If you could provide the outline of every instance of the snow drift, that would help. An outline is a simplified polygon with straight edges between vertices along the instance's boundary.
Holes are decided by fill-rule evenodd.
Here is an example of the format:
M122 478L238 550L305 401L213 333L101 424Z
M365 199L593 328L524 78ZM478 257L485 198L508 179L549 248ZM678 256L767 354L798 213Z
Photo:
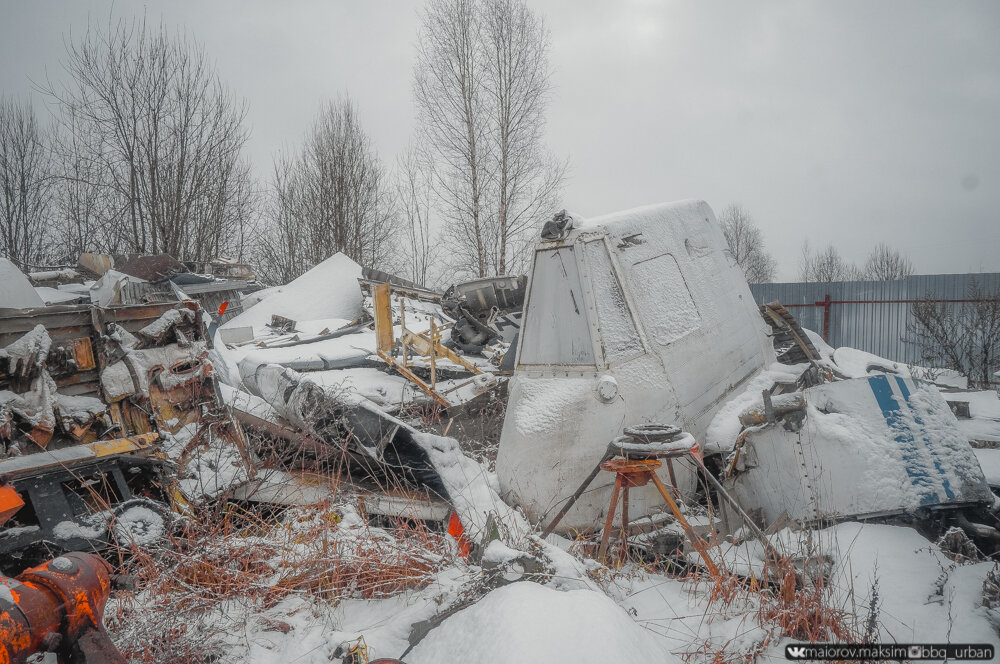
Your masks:
M521 664L525 662L565 662L603 664L610 661L627 662L673 662L681 661L661 647L654 635L637 624L624 610L604 594L582 589L563 592L531 582L518 582L493 591L476 604L447 619L413 650L406 660L412 664L471 661L487 664Z
M255 332L270 323L274 314L297 321L330 318L353 320L358 316L362 303L362 295L357 282L362 272L361 266L342 253L337 253L311 269L288 284L274 289L256 305L225 323L222 328L253 327Z

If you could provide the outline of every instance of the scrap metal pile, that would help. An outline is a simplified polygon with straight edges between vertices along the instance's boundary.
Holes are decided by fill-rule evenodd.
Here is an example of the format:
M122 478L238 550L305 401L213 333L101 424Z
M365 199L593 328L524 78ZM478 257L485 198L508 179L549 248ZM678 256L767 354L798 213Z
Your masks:
M0 446L0 485L8 489L0 531L0 550L5 568L71 550L87 550L122 540L152 541L164 535L175 512L183 512L185 502L213 495L253 475L253 463L243 432L220 401L208 357L209 343L201 309L194 302L101 308L83 304L0 311Z
M351 289L351 320L302 321L271 313L267 324L251 331L251 343L224 344L241 325L242 299L257 286L224 278L249 275L228 262L190 267L220 271L224 279L196 274L168 256L83 256L78 270L66 268L25 275L3 260L6 282L0 309L0 572L13 577L32 565L58 566L74 551L99 553L153 545L166 537L196 503L218 500L284 503L323 500L322 492L303 497L295 475L261 461L260 447L278 443L297 453L308 449L317 465L346 470L360 483L369 478L368 512L441 521L458 538L465 532L449 501L449 487L436 470L418 430L396 416L405 405L464 403L497 387L496 368L485 356L467 359L441 343L452 322L441 311L438 294L396 282L391 298L388 276L369 272L359 285L350 261L339 255L330 259L352 272L346 283L328 285L330 295L340 286ZM4 617L24 615L0 593L0 630L29 634L22 647L2 653L15 659L81 636L43 625L6 624ZM360 389L330 387L332 366L323 355L333 343L347 349L347 361L331 362L345 370L360 368L377 401ZM223 293L228 299L222 304L192 300L190 293ZM22 589L10 597L30 600L26 578L1 582ZM93 589L97 611L109 592L103 579ZM71 558L73 566L91 569L91 558ZM394 403L388 389L397 389L404 398ZM88 624L101 626L99 613ZM44 305L45 299L71 303ZM201 304L211 304L215 320Z
M7 307L0 312L0 547L11 572L65 551L97 549L126 537L150 540L163 536L186 504L223 495L259 499L268 484L279 503L295 482L289 474L259 473L261 463L243 428L297 452L307 451L318 463L334 461L356 475L423 491L423 506L448 495L424 448L414 441L418 430L398 417L408 407L461 405L495 391L501 382L498 365L506 345L496 333L475 349L495 359L451 350L461 343L444 340L455 322L442 311L440 294L376 271L364 271L339 254L287 285L259 293L245 282L234 283L229 277L253 277L247 268L227 261L187 266L167 256L110 256L83 254L78 267L29 274L36 287L8 261ZM230 315L214 320L186 292L208 283L245 291L224 307ZM30 306L52 291L90 298L88 303ZM479 326L495 325L501 311L493 301ZM508 312L519 307L520 301L508 294L502 302ZM460 308L470 318L483 313L469 302ZM188 267L218 273L202 276ZM275 482L290 486L274 494ZM140 305L136 300L166 300Z

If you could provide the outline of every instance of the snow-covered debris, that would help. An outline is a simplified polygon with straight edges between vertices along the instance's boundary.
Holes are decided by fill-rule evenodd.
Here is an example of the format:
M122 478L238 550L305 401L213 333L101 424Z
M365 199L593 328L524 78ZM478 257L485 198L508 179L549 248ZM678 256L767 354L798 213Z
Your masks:
M206 374L208 365L199 361L205 354L206 343L200 340L191 343L185 347L172 345L129 351L122 360L105 368L101 373L101 382L109 399L116 400L137 392L149 396L151 370L158 367L168 368L184 364L195 365L202 376ZM155 379L165 390L193 379L190 372L176 374L168 369L157 373Z
M108 335L110 339L117 343L122 349L128 350L134 348L138 345L138 339L122 326L117 324L113 324L112 328Z
M314 371L349 368L358 365L374 353L374 333L367 330L355 334L282 348L251 349L243 353L240 364L249 363L262 364L277 364L299 371Z
M119 272L115 270L108 270L100 278L90 286L89 290L92 302L100 307L106 307L118 303L123 285L127 283L146 283L146 280Z
M342 253L337 253L311 269L288 284L272 291L249 309L225 323L223 327L235 327L252 326L257 333L270 323L274 314L296 321L324 318L340 318L350 320L356 319L361 308L362 296L357 280L361 275L361 267ZM246 308L253 300L249 298L242 301Z
M810 365L787 365L774 362L768 369L757 374L748 381L743 389L720 406L707 429L703 447L706 454L730 451L737 439L742 428L739 415L763 406L762 390L769 390L777 383L794 383Z
M1000 448L980 448L978 449L973 449L987 482L991 487L1000 488Z
M530 527L521 515L500 498L497 491L496 480L484 467L464 454L455 439L429 434L416 434L413 439L427 453L434 468L440 476L452 504L459 515L468 536L475 542L480 542L486 533L491 514L503 538L509 543L522 542L530 532Z
M140 546L148 546L162 539L166 532L166 523L163 515L146 505L139 504L128 507L118 513L114 520L113 531L118 541L127 544L134 544Z
M90 299L84 294L80 294L54 288L41 286L34 288L36 292L43 301L45 305L56 305L82 302Z
M97 283L93 280L85 280L81 283L74 283L60 284L56 286L56 290L63 292L86 296L89 300L90 291L90 287Z
M56 394L56 399L59 411L61 417L71 419L80 423L86 422L95 416L107 411L108 407L104 402L95 397L82 396L76 395Z
M26 276L8 258L0 258L0 308L27 308L44 306L44 302L35 290Z
M58 397L56 384L48 373L44 370L32 380L28 391L17 396L8 391L3 391L4 399L0 399L3 403L3 408L1 412L15 414L32 427L41 429L51 434L55 426L55 419L54 410L56 406ZM34 439L43 448L47 442L48 437Z
M868 352L848 347L840 347L833 352L832 357L836 369L839 374L852 378L862 377L878 373L884 373L927 380L939 385L963 389L967 388L967 378L952 370L927 368L893 361Z
M175 308L167 311L156 320L139 330L138 334L149 339L158 340L164 338L167 333L173 328L180 324L192 323L195 319L195 311L187 308Z
M995 443L1000 444L1000 398L995 390L985 390L972 392L950 393L944 396L948 399L954 399L968 402L971 418L967 419L958 419L959 425L970 441L976 441L984 443Z
M993 499L978 463L951 410L934 385L882 374L864 378L841 380L804 389L802 393L807 404L804 419L792 426L776 425L761 427L747 435L737 455L736 473L728 478L730 489L745 510L759 510L768 524L784 516L803 524L822 520L906 513L934 505L991 504Z
M79 277L79 273L75 270L71 268L61 268L57 269L28 272L28 276L36 282L45 281L49 281L61 279L74 279Z
M666 651L651 632L644 629L624 610L604 594L588 590L560 591L531 582L517 582L495 590L471 607L450 617L428 635L405 659L409 664L434 664L467 660L472 652L479 664L522 664L526 662L563 662L603 664L610 662L681 662L680 658Z
M223 400L233 408L268 422L276 424L280 422L278 413L271 404L260 397L220 382L219 388Z
M35 368L44 366L46 360L52 345L52 341L44 325L38 324L30 331L6 347L0 356L8 358L8 373L13 374L29 375Z
M768 538L781 555L797 560L827 561L828 586L832 592L830 607L852 607L861 620L872 609L873 587L877 584L878 641L942 643L946 642L995 643L997 614L984 606L984 581L995 565L991 562L955 563L936 545L910 527L850 522L820 530L796 531L785 529ZM728 569L739 574L763 576L767 557L758 541L751 539L739 545L723 544L719 554Z
M78 538L87 539L95 539L101 537L107 530L107 522L102 514L94 514L80 519L83 523L69 520L58 522L52 529L53 534L57 539L66 540Z
M238 449L228 439L215 435L210 427L199 427L199 423L190 423L173 434L167 434L162 447L169 458L178 462L183 469L183 476L178 483L183 494L192 500L215 497L227 490L246 482L249 478L249 470Z

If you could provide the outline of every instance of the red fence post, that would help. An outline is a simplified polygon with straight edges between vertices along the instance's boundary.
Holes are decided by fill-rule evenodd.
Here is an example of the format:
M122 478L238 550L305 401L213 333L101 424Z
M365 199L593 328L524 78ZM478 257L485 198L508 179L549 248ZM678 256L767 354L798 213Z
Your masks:
M823 304L824 309L823 318L823 338L825 342L829 342L830 322L830 316L831 298L829 294L826 294Z

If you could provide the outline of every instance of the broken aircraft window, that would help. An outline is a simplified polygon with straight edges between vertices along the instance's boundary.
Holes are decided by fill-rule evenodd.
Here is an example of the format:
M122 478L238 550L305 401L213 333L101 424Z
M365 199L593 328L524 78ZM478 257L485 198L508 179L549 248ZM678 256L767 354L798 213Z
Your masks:
M636 284L636 303L640 318L645 326L649 338L661 345L667 345L679 339L700 326L700 316L674 256L670 254L663 255L636 263L631 270Z
M525 318L526 323L521 344L520 363L530 365L595 365L589 326L575 255L572 247L562 247L557 249L538 251L535 255L535 263Z
M636 356L643 350L641 342L603 240L584 243L584 250L595 298L598 317L600 338L604 352L604 361L609 364L620 362Z

